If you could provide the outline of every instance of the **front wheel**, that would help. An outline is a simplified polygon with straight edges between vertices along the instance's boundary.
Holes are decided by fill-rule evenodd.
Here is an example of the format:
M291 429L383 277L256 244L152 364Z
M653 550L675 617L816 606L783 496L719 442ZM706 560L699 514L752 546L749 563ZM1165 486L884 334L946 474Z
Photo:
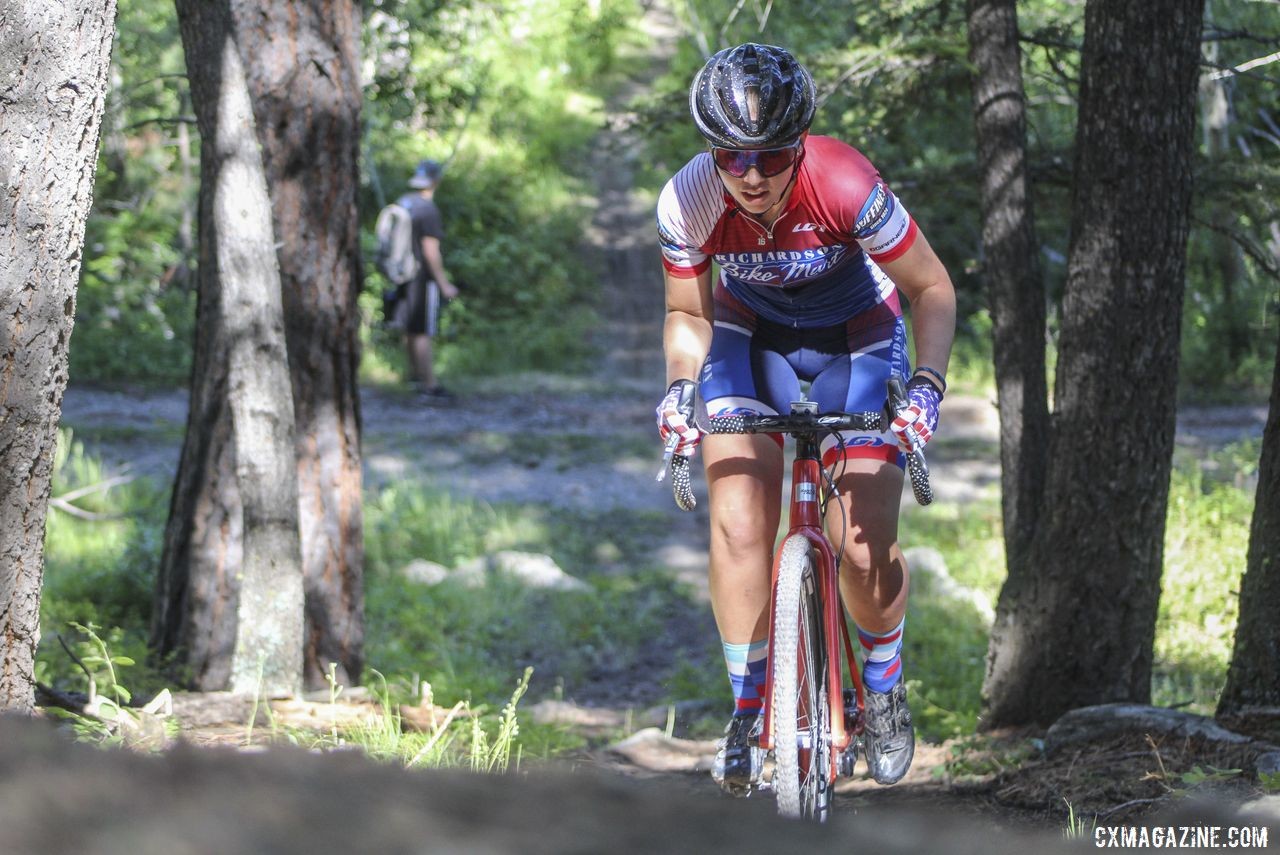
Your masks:
M775 592L772 656L773 681L770 703L775 759L773 782L781 815L826 820L831 802L831 740L829 706L826 683L827 661L813 547L807 538L796 535L783 543Z

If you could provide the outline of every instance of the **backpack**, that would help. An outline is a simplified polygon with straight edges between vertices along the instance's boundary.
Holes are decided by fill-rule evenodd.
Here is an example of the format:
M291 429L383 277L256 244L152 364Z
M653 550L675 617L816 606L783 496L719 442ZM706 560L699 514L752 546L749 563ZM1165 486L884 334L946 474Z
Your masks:
M382 209L378 216L375 229L378 245L375 260L376 269L393 284L398 285L411 281L420 271L421 265L413 249L413 228L411 213L399 203L391 203Z

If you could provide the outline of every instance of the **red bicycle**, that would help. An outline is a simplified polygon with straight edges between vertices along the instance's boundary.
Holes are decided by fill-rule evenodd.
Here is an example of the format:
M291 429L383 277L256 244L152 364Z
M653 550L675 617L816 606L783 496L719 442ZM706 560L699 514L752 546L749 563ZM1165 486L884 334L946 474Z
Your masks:
M832 478L821 465L819 443L827 433L887 430L890 417L908 406L900 377L888 380L888 405L883 412L853 413L818 413L816 402L794 402L788 415L723 416L703 420L707 433L786 434L796 438L790 505L790 529L775 554L770 609L768 669L760 747L774 754L772 784L780 814L824 821L829 814L834 784L838 776L851 777L863 748L863 688L838 585L839 558L822 527L829 501L843 502ZM683 510L694 508L688 459L677 455L670 460L674 499ZM932 501L927 465L918 449L907 461L915 499L924 506ZM848 687L841 677L842 654L849 677Z

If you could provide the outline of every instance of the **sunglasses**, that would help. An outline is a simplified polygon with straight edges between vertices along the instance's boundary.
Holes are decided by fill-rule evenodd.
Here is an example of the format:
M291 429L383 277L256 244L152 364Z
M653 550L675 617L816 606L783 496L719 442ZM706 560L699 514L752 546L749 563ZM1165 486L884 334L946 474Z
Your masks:
M802 149L802 143L798 142L790 146L783 148L756 150L741 150L712 147L711 151L716 167L734 178L742 178L753 168L757 169L761 176L766 178L780 174L796 162Z

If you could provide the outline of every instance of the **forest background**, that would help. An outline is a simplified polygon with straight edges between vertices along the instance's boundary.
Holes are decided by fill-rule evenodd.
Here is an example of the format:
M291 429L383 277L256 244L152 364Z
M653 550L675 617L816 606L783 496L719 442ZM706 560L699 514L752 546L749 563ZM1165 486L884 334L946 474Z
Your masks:
M582 170L603 121L604 107L651 47L636 26L642 6L630 0L543 0L442 3L406 1L367 4L365 9L362 207L364 248L371 250L372 219L424 155L448 163L438 200L447 217L446 263L465 292L447 311L439 366L456 384L514 383L529 370L565 375L583 373L596 357L600 271L585 262L580 243L591 214L592 177ZM669 68L629 110L647 152L637 182L651 193L701 145L687 118L686 83L710 49L751 39L793 46L817 77L821 103L814 129L857 144L906 199L957 282L961 322L951 383L960 391L992 397L991 323L980 273L981 231L963 9L957 4L915 1L865 9L832 2L689 2L672 4L680 29ZM430 683L438 702L500 703L520 673L519 651L534 643L557 649L552 669L534 676L533 695L576 694L600 658L637 661L629 649L688 595L656 566L629 577L592 577L590 591L567 604L513 591L504 616L459 589L406 598L397 570L413 557L450 564L497 547L538 548L572 569L596 561L598 545L571 533L590 528L591 519L547 519L528 507L483 505L449 495L444 472L438 489L371 493L366 509L368 662L398 685ZM71 386L183 387L191 371L199 150L173 8L157 0L122 0L70 360ZM1208 6L1196 180L1179 376L1181 404L1264 403L1275 359L1280 135L1272 112L1273 70L1229 71L1275 50L1280 34L1273 3L1214 1ZM1225 678L1260 448L1254 439L1175 461L1153 689L1156 702L1210 712ZM117 661L145 662L148 615L170 485L138 479L77 501L83 510L120 516L92 521L54 509L50 515L39 678L48 685L71 685L83 677L56 643L71 623L95 628L82 653L104 640ZM1050 384L1057 303L1065 280L1082 2L1032 2L1021 5L1030 165L1049 306ZM913 616L912 650L924 701L919 713L926 736L941 739L974 730L986 636L978 625L950 623L941 610ZM941 549L959 581L994 601L1004 574L999 505L990 500L948 517L919 517L920 539ZM366 265L362 378L366 386L406 393L398 342L377 326L381 281ZM714 648L708 644L641 702L720 698L724 684ZM55 497L110 479L102 464L65 432ZM559 752L576 737L529 729L529 752ZM161 688L164 679L138 664L126 678L140 695ZM641 515L629 524L641 531L661 523ZM928 658L939 646L952 651L949 660Z

